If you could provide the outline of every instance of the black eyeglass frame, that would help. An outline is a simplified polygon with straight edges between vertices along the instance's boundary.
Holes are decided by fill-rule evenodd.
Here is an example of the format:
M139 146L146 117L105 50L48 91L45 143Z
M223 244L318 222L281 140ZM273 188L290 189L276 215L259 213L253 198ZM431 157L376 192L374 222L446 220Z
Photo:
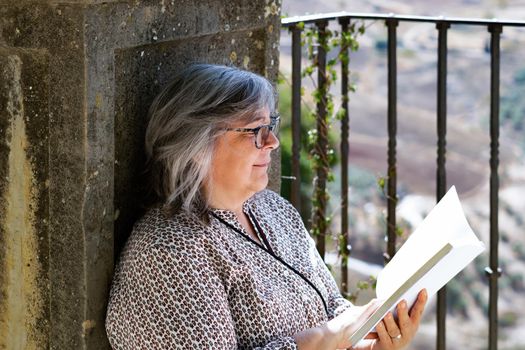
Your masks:
M266 128L266 127L270 130L268 131L273 133L277 128L279 126L280 120L280 115L279 113L275 113L271 115L270 116L270 124L261 125L257 127L253 128L224 128L224 130L228 131L245 132L249 132L253 133L255 137L254 138L255 148L260 149L264 147L264 144L260 146L257 143L257 137L258 133L262 128ZM265 142L266 144L266 140L262 140Z

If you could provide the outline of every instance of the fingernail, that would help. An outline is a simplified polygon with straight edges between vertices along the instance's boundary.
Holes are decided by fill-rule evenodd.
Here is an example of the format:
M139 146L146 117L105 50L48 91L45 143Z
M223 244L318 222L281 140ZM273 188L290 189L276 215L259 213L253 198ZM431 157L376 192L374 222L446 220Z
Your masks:
M407 307L407 302L404 300L402 300L400 304L400 306L403 310L404 309Z

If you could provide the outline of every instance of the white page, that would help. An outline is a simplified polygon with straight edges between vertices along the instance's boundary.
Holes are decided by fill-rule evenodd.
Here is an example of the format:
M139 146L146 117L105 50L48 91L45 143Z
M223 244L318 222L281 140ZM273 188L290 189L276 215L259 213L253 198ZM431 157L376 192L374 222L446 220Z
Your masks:
M390 309L395 315L395 307L400 300L406 300L409 306L413 304L420 290L426 288L430 298L442 287L463 269L477 256L485 249L484 245L474 234L465 217L454 185L428 215L380 273L377 278L376 293L378 299L385 300L394 294L398 288L427 262L433 256L448 243L452 245L452 250L393 304Z
M376 292L378 299L386 299L431 256L437 252L444 244L449 243L455 248L464 247L456 252L456 248L432 270L432 279L428 279L428 283L424 284L430 297L434 294L444 285L442 280L450 280L465 267L478 255L485 249L483 244L475 235L465 217L455 187L454 185L432 210L385 267L379 274L377 279ZM411 300L407 300L409 306L415 299Z

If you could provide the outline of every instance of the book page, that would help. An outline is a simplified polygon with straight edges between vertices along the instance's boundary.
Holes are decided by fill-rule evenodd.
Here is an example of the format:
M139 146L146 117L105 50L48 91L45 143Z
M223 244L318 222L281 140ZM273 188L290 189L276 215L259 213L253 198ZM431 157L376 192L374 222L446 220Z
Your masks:
M388 311L397 304L398 300L409 291L412 286L424 276L442 260L453 249L451 244L448 243L443 247L411 276L387 299L382 301L382 302L374 312L355 333L351 336L350 340L353 345L361 339L382 320Z
M485 249L483 244L475 235L466 219L454 186L453 185L447 193L412 234L382 271L378 274L376 289L376 294L379 299L386 299L410 276L432 256L448 242L455 248L445 258L432 269L428 275L421 279L420 283L414 286L413 291L404 297L410 307L420 290L414 290L423 285L427 290L429 297L433 295L445 284L464 268L478 255Z
M374 330L375 326L389 310L395 314L395 307L402 299L406 300L409 307L414 303L420 290L426 287L429 298L469 264L476 257L485 249L484 245L474 234L465 217L454 186L453 186L412 234L392 259L378 275L376 289L377 298L384 301L381 305L358 330L351 337L353 345L358 343L365 335Z

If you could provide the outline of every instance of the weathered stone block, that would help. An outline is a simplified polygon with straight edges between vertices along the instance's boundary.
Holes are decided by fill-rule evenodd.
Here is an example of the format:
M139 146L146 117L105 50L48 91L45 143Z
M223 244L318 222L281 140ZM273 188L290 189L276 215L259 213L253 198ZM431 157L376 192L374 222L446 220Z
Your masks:
M49 322L49 283L48 272L49 268L48 223L48 179L49 169L47 156L49 128L49 106L46 98L49 93L48 76L48 66L49 56L41 50L7 50L0 47L0 224L0 349L46 348L48 344Z

